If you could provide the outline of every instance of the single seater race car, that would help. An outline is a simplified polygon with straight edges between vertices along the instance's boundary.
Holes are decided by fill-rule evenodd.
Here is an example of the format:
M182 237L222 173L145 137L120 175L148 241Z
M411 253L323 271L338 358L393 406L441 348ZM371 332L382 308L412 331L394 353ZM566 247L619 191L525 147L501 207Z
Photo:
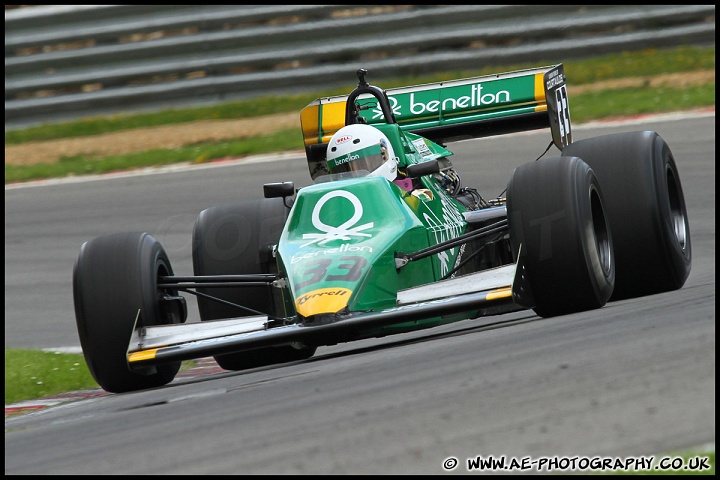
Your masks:
M192 238L193 276L176 276L164 248L147 232L113 233L84 242L74 266L73 284L76 321L84 356L95 381L108 392L126 392L165 385L173 380L183 360L212 356L223 369L239 370L311 358L318 347L412 331L484 316L531 308L541 318L601 308L609 301L675 290L683 286L691 269L691 244L686 207L677 167L667 143L653 130L606 135L573 142L564 68L560 65L385 90L367 83L365 70L357 70L358 84L349 95L317 99L299 113L312 185L298 189L289 180L263 185L264 198L209 207L197 215ZM559 155L530 161L514 170L503 196L485 199L476 189L463 186L446 145L459 139L505 134L548 127ZM196 295L201 322L187 322L186 295Z

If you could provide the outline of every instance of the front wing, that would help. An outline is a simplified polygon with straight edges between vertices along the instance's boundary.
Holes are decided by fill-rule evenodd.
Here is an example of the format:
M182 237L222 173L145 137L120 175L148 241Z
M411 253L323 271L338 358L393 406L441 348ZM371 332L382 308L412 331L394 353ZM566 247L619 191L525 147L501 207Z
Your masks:
M313 345L328 345L338 343L337 340L364 330L436 317L473 312L488 313L501 313L521 308L513 289L517 272L515 264L509 265L398 292L398 306L375 312L354 312L340 317L331 323L313 324L298 324L269 328L267 317L261 316L209 321L185 324L144 327L136 328L132 335L127 353L128 364L132 367L142 367L236 352L258 348L298 343Z

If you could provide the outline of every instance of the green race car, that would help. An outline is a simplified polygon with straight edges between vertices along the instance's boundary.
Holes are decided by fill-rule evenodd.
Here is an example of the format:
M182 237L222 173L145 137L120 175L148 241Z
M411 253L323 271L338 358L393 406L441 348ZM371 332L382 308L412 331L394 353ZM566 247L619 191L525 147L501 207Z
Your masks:
M223 369L238 370L310 358L320 346L400 333L527 308L545 318L603 307L608 301L681 289L691 269L691 244L685 203L678 171L669 147L655 131L639 131L602 136L573 142L565 77L562 64L547 67L385 90L366 83L366 70L357 71L358 85L348 96L320 98L300 111L302 131L312 185L297 190L291 181L265 184L263 199L214 206L199 213L193 232L193 276L176 276L161 244L147 232L108 234L83 243L73 273L76 320L84 356L97 383L108 392L126 392L165 385L173 380L183 360L212 356ZM446 145L456 140L504 134L548 127L559 156L531 161L515 169L503 197L485 198L475 189L463 186ZM186 294L196 295L201 322L187 323Z

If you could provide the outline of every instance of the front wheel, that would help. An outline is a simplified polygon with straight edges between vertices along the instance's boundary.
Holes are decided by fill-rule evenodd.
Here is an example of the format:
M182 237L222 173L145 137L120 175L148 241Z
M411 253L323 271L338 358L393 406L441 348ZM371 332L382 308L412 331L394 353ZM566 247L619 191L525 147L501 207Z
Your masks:
M170 262L161 244L148 233L119 233L98 237L83 244L74 267L73 276L73 288L76 323L85 360L93 377L102 388L109 392L118 393L162 386L172 381L180 368L180 362L132 370L128 364L127 357L128 345L137 320L137 327L176 323L186 320L163 311L159 301L166 296L177 297L177 291L158 290L158 277L173 274Z
M510 237L514 256L532 298L533 309L539 316L547 317L603 307L612 293L615 279L615 267L610 229L606 218L603 197L598 180L589 166L577 157L556 157L529 163L516 168L508 185L507 206Z

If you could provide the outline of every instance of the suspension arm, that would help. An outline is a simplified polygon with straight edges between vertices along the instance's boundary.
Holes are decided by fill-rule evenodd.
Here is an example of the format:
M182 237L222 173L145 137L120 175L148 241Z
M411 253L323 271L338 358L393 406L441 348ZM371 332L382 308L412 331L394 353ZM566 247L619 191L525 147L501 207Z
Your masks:
M270 285L280 277L274 274L247 274L245 275L224 275L202 276L162 276L158 277L158 288L176 288L180 289L197 288L247 287L260 286L266 286Z
M428 257L432 255L479 238L507 230L508 226L507 218L497 222L468 233L459 236L455 238L424 249L418 250L417 252L406 254L398 251L395 255L395 264L397 269L402 268L410 262Z

